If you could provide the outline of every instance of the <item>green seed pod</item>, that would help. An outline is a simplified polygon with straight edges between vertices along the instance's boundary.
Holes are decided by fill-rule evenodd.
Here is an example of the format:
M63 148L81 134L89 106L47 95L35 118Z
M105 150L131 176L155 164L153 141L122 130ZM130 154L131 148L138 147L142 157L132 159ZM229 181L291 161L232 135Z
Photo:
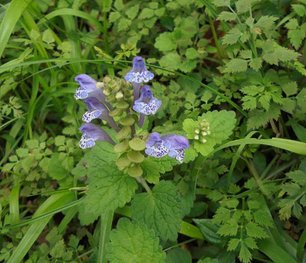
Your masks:
M134 150L135 151L143 151L145 149L146 145L145 141L139 138L133 138L130 142L129 140L129 144L130 148Z
M131 151L127 153L127 156L130 161L134 163L140 163L144 161L144 155L139 152L135 151Z
M129 138L131 134L131 127L127 126L123 127L117 134L117 137L119 141L123 140L124 139Z
M130 175L132 177L140 177L143 173L143 172L142 168L138 165L134 165L134 166L129 167L127 171L128 175Z
M117 158L116 164L119 170L121 170L121 171L125 169L130 166L131 162L125 155L123 156L121 156L118 160Z
M129 146L129 141L125 140L121 142L120 143L115 145L114 148L114 152L118 153L122 153L127 151L130 147Z

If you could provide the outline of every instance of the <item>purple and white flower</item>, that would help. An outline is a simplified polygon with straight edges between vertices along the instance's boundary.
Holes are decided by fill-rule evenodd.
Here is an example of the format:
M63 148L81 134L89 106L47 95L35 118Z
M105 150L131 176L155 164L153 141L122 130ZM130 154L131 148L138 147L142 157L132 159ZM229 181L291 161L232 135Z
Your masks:
M160 134L155 132L150 135L146 145L145 153L150 156L157 158L159 158L163 157L167 155L172 158L174 158L180 162L181 163L183 162L184 156L184 152L188 147L189 149L189 143L188 139L183 136L173 134L171 135L160 136Z
M143 86L140 91L140 95L139 99L135 100L133 107L133 110L139 113L146 115L151 115L155 114L161 105L161 101L154 97L152 92L149 86Z
M102 120L104 120L114 129L118 131L118 127L113 118L109 115L109 111L104 104L100 102L97 98L92 97L88 97L90 98L84 99L85 104L87 105L88 111L83 114L82 120L87 123L91 122L93 120L98 118Z
M85 74L81 74L75 77L75 81L76 81L79 83L80 87L76 90L75 94L75 98L83 100L92 97L94 97L102 101L105 101L104 95L99 87L98 82L89 76Z
M102 141L106 141L112 144L114 144L114 143L110 136L103 130L99 127L91 123L85 123L87 124L83 124L80 128L80 130L83 134L79 143L79 145L81 149L91 148L97 143L95 142L100 140Z
M133 66L132 70L127 73L124 79L132 83L137 83L139 84L148 82L154 78L154 74L151 72L147 70L144 60L141 56L135 56L133 60Z

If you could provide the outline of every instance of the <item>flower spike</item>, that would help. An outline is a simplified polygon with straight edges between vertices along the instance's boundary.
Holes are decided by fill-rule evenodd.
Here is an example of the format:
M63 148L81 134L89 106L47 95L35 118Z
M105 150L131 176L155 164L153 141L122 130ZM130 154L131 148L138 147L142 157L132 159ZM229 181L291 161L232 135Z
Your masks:
M146 66L144 60L141 56L135 56L133 60L133 67L131 71L126 74L125 79L126 80L132 83L138 83L138 84L142 83L146 83L153 79L154 78L154 74L146 69Z
M141 94L139 99L135 100L133 108L136 112L146 115L151 115L155 114L161 105L161 101L154 97L152 92L151 91L149 86L143 86L140 91Z

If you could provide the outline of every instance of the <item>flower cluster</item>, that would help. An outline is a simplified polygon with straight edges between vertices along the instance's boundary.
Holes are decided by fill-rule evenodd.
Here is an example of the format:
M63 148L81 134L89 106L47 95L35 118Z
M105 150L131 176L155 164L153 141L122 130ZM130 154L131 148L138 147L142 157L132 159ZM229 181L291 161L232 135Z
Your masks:
M143 140L143 148L134 145L137 140L141 143L142 139L135 137L135 122L138 118L138 126L142 125L145 116L154 115L161 106L161 101L154 96L149 85L143 85L154 78L154 74L147 70L145 63L142 57L138 56L133 59L133 68L124 76L125 81L117 78L104 77L103 82L98 82L86 74L80 74L74 79L78 82L79 87L76 91L75 98L83 101L86 105L88 110L84 114L82 119L85 123L81 126L80 130L83 134L79 144L82 149L90 148L94 146L97 140L103 140L115 145L115 149L120 155L117 162L120 169L129 171L133 174L141 175L142 171L139 163L143 160L144 156L140 153L145 147L145 153L149 156L160 158L167 155L181 162L184 160L184 152L189 146L188 140L183 136L172 134L163 136L155 132L150 134L146 144ZM103 129L91 122L96 119L104 120L117 134L118 143L116 144L108 134ZM135 112L140 114L137 118ZM132 84L133 90L130 89ZM125 149L122 153L123 148Z
M189 148L189 144L188 139L182 136L178 135L168 135L162 136L158 133L155 132L150 135L148 140L146 144L146 148L145 153L148 155L158 158L160 158L167 155L171 157L172 158L176 158L179 162L183 162L184 156L184 150L188 148Z
M154 78L154 74L147 70L145 63L142 57L136 56L133 61L133 67L131 71L129 71L125 77L125 79L133 84L134 90L134 104L133 108L135 111L144 115L151 115L155 114L161 105L161 101L154 97L152 92L149 86L145 85L141 87L141 84L146 83ZM145 153L150 156L157 158L163 157L167 155L172 158L176 158L179 162L183 162L184 156L184 152L189 146L188 139L182 136L173 134L169 135L162 136L158 133L152 133L149 137L146 146ZM138 99L139 93L140 89L140 96Z
M79 74L75 79L80 86L75 93L75 98L78 99L83 100L87 107L88 111L83 114L82 120L86 123L81 126L80 130L83 134L79 144L82 149L90 148L94 146L97 140L104 140L109 142L113 144L113 141L105 131L98 126L91 123L90 122L95 119L100 119L106 121L114 130L118 130L118 127L115 122L113 118L109 115L109 111L106 105L105 97L101 89L103 83L98 82L89 76L85 74Z
M206 143L207 141L205 137L208 135L210 135L210 127L209 123L205 120L203 120L200 124L199 128L195 129L195 132L194 139L199 141L203 143Z

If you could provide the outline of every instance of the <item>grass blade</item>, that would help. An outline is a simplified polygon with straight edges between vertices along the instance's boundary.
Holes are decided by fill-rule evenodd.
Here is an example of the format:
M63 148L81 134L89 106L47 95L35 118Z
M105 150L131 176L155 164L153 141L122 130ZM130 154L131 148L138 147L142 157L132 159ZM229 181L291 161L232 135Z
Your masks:
M1 57L8 41L13 30L17 22L24 11L32 0L12 0L10 4L5 13L5 15L0 25L0 57Z
M52 215L35 222L31 225L9 259L7 263L17 263L21 262L31 247L37 239L49 221L52 217ZM36 212L33 217L38 216L51 210L53 210L73 201L75 197L73 192L66 192L64 193L55 194L51 196L40 206Z
M266 139L244 138L246 139L240 139L228 142L217 148L214 152L216 152L223 149L228 147L237 146L245 144L252 144L265 145L274 147L289 151L294 153L302 155L306 155L306 143L301 142L293 140L287 139L278 138Z

